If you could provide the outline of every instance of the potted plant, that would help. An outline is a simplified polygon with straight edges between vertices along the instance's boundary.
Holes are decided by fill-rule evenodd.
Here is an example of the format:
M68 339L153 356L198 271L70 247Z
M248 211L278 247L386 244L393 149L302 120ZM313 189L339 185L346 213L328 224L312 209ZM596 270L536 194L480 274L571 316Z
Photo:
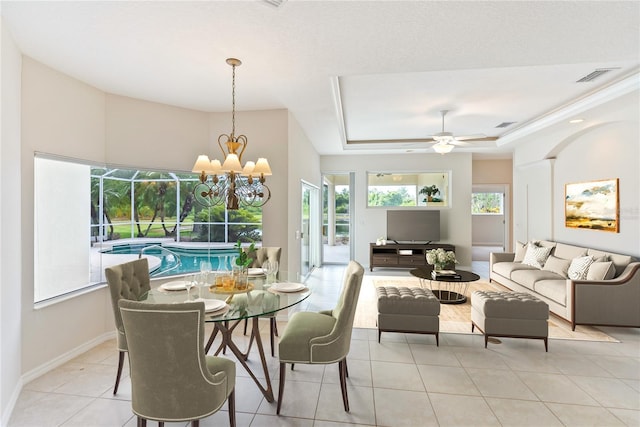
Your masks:
M238 255L235 260L234 272L235 284L236 288L240 290L246 289L247 283L247 276L249 264L250 266L254 259L249 257L249 253L253 253L255 250L255 244L252 242L246 251L242 248L240 240L238 240L234 247L237 249Z
M424 186L419 192L419 194L426 194L427 198L423 199L423 202L432 202L433 200L433 195L440 193L440 190L436 187L435 183L434 185L428 186Z

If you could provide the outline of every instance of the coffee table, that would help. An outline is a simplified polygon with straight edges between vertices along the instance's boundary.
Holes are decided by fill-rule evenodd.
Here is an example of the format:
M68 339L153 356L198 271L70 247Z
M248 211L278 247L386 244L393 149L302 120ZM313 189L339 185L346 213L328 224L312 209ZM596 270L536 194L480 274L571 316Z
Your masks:
M472 272L461 270L455 270L456 274L461 277L440 277L437 279L433 279L431 274L432 268L419 267L415 269L410 270L410 274L420 279L421 288L428 287L439 300L441 304L461 304L467 301L466 294L470 283L479 280L480 276Z

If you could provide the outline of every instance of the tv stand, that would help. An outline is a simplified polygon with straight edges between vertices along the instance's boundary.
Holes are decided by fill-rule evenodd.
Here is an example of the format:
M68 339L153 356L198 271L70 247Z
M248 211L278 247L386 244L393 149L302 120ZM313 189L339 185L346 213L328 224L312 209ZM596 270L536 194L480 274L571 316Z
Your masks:
M449 244L429 243L425 244L407 243L388 243L385 245L377 245L374 243L370 243L370 271L377 267L415 268L421 266L428 266L426 259L426 252L434 249L441 248L447 251L451 251L455 252L455 246Z

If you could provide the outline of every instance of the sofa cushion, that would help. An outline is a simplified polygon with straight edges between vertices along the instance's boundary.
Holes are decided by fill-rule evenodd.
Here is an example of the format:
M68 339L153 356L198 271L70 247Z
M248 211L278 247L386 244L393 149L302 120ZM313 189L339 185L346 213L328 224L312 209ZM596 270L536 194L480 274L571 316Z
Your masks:
M589 267L593 262L593 257L589 255L587 256L579 257L572 260L568 270L568 277L573 280L585 280L586 278Z
M592 249L589 249L587 253L595 258L602 256L607 256L608 260L612 261L615 268L615 277L619 276L630 262L634 259L631 256L605 252Z
M557 274L550 271L541 270L537 269L532 269L530 270L521 270L513 271L511 275L511 280L519 284L528 288L529 289L534 290L534 285L537 281L542 280L565 280Z
M504 277L510 279L513 271L520 270L537 270L536 268L519 262L499 262L501 263L496 263L492 266L495 273L499 274Z
M589 267L587 273L586 280L607 280L612 279L615 275L615 268L612 261L608 261L606 262L593 262Z
M550 255L545 264L542 270L550 271L556 273L564 278L568 278L568 269L570 264L570 260L561 258L551 255Z
M516 241L515 248L515 253L514 262L522 262L526 253L527 245L528 244L517 241Z
M587 255L587 249L585 248L569 245L561 243L557 243L557 244L553 252L553 256L567 260L571 260L575 258L582 257Z
M566 298L567 300L566 291L567 288L565 280L540 280L535 283L534 287L534 291L566 307Z
M522 263L534 267L538 268L542 268L550 254L552 248L550 247L537 246L536 244L529 243Z

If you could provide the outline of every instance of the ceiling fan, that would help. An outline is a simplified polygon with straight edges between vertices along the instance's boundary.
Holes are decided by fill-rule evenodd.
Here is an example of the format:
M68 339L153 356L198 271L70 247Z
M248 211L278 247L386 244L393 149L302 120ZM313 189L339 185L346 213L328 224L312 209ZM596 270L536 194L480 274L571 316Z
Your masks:
M444 129L444 123L445 117L449 110L442 110L440 111L442 118L442 131L426 139L426 141L435 143L433 147L436 152L443 154L451 152L455 145L468 145L468 142L479 142L494 141L498 139L497 137L488 137L482 134L459 136L455 136L450 132L446 132Z
M397 145L402 144L403 147L417 147L422 146L425 142L433 144L434 151L442 154L450 152L456 146L469 146L473 143L491 142L496 141L499 137L489 137L483 134L456 136L449 132L445 131L444 124L445 117L449 110L441 110L442 122L441 132L423 138L409 139L388 139L366 140L347 140L347 145L360 144L390 144Z

